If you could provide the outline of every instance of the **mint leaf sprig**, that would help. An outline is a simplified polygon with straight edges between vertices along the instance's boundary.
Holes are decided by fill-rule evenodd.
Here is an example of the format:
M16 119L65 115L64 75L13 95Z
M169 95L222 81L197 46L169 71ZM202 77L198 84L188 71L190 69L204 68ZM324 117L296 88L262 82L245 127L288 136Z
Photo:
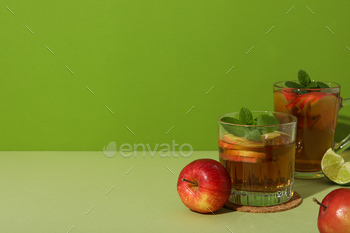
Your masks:
M223 123L224 122L236 125L222 124L223 127L227 132L239 137L245 137L249 140L254 141L262 141L261 135L264 134L276 131L278 128L277 126L265 127L259 127L259 125L275 125L279 124L276 118L272 116L267 114L263 114L258 116L254 119L252 113L248 108L242 107L239 113L239 119L231 117L224 117L220 119ZM255 127L246 127L246 125L258 125ZM236 126L241 125L243 126Z
M325 88L329 88L329 86L328 85L324 83L319 81L311 80L308 74L303 70L299 70L298 75L298 79L299 83L291 81L287 81L286 80L285 85L290 88L310 89L316 89Z

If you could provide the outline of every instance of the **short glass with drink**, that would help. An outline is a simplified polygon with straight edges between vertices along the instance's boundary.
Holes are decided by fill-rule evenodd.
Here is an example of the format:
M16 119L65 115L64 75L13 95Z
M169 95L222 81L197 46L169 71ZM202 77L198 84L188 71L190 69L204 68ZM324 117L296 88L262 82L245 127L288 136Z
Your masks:
M233 123L227 123L224 119L234 118L239 119L239 112L235 112L222 115L217 119L218 127L219 159L230 175L232 183L232 192L228 202L241 205L258 206L269 206L281 204L288 201L293 194L295 146L296 126L297 118L288 114L273 112L251 112L253 119L257 119L261 115L268 115L275 118L278 121L272 125L263 125L255 124L251 125L237 124L238 121ZM255 133L254 137L251 136Z

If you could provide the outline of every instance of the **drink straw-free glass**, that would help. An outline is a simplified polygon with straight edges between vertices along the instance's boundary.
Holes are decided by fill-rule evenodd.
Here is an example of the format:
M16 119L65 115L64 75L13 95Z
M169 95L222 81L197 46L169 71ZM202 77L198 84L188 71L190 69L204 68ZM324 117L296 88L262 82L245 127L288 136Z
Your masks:
M240 112L235 112L222 115L218 119L218 129L219 159L230 175L232 183L232 192L229 201L236 204L254 206L269 206L281 204L288 201L293 194L296 127L297 118L288 114L273 112L252 112L254 118L262 114L268 114L275 117L279 123L275 125L248 125L232 124L221 121L224 117L229 117L238 118ZM268 132L261 135L261 140L256 140L252 141L243 136L238 136L229 132L255 130L257 129L261 132Z
M278 112L288 113L293 115L298 118L296 141L295 170L295 178L311 179L323 177L321 166L321 161L324 154L329 148L333 148L337 154L349 147L350 135L339 143L334 143L334 139L337 122L338 111L345 106L350 105L350 99L344 99L340 97L340 85L332 82L325 82L330 88L313 89L295 88L287 88L284 81L275 83L273 87L274 99L274 110Z

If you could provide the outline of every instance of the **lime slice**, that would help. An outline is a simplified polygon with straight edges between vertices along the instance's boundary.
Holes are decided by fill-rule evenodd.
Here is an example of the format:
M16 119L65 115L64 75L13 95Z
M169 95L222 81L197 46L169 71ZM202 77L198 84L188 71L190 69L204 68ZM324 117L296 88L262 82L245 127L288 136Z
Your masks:
M328 179L337 184L342 185L350 185L350 163L348 162L344 162L344 160L341 156L337 154L330 148L326 152L322 159L321 164L322 170L324 174Z

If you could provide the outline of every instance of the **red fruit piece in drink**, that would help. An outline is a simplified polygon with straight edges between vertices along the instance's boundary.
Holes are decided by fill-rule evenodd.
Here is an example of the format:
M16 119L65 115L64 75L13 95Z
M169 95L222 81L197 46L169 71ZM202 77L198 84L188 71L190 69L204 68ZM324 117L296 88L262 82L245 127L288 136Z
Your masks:
M296 92L289 90L282 90L281 92L287 101L290 102L299 96L298 95Z
M222 137L222 140L228 143L235 144L240 144L245 141L247 140L247 139L243 137L239 137L232 134L226 133L228 134L224 134Z
M303 115L307 115L309 108L310 105L312 101L313 100L318 97L314 96L316 95L311 94L306 96L297 104L298 110L299 108L298 113Z
M315 101L315 99L319 99L328 94L329 93L315 92L309 92L309 93L302 95L297 98L286 106L287 109L290 110L294 107L298 108L297 113L304 115L306 115L309 111L310 106L313 101Z
M300 106L304 107L309 100L310 102L313 98L317 98L311 93L307 93L309 94L305 94L300 96L286 106L286 108L290 110L294 107L298 107L296 108L300 109Z
M237 156L242 157L259 158L265 158L265 153L253 151L245 150L225 150L225 154L227 154L229 156Z
M287 109L290 110L294 107L299 103L301 102L301 101L304 97L305 96L301 96L297 98L288 104L286 106Z
M235 145L228 143L224 142L219 139L219 147L225 149L232 149L237 148L237 145Z
M238 162L255 163L262 163L263 159L259 158L250 157L246 157L236 156L228 155L224 153L220 153L220 157L224 160L226 160Z

